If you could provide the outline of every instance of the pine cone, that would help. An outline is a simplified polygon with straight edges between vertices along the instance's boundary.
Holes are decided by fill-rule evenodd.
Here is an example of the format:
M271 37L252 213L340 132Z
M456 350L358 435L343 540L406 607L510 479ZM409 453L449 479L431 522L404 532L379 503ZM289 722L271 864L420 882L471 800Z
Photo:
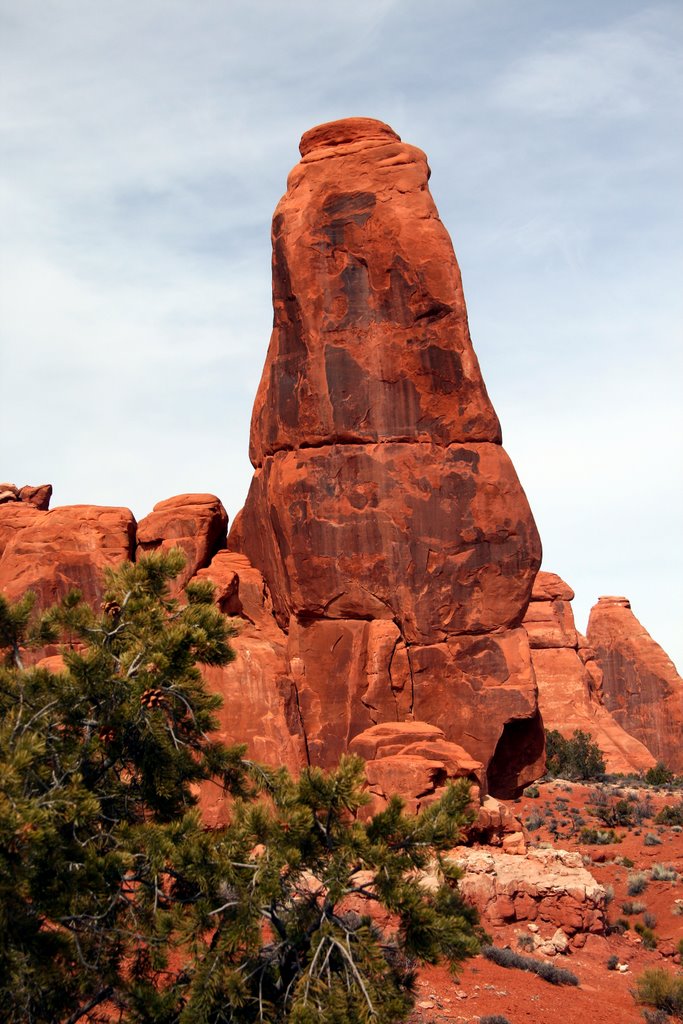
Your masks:
M168 707L168 702L163 693L163 691L157 688L147 688L140 697L140 703L142 707L151 710L162 707Z
M102 603L102 609L105 614L109 616L115 617L119 615L121 611L121 607L119 603L115 600L110 600Z

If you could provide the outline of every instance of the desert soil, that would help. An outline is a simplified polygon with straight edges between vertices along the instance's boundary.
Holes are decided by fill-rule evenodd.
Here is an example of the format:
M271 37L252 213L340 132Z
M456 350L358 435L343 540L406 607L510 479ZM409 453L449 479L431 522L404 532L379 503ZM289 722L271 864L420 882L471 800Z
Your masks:
M500 967L479 956L463 965L455 979L445 967L426 967L419 972L416 1005L410 1024L476 1024L484 1016L501 1015L512 1024L531 1022L538 1024L624 1024L643 1021L642 1009L632 997L636 979L646 968L663 967L673 973L681 972L681 959L676 949L683 936L683 830L655 824L653 818L665 804L678 805L681 799L680 791L633 787L628 784L574 784L558 780L538 785L538 796L508 802L508 806L529 827L529 846L544 844L581 853L595 879L615 892L606 915L611 926L621 918L630 925L627 931L588 936L584 946L554 957L552 962L579 977L579 987L555 986L527 972ZM581 842L580 827L606 828L590 810L600 792L610 801L632 797L631 806L642 819L630 827L614 827L620 842L594 846ZM656 863L674 867L679 875L674 881L648 880L643 892L633 896L628 894L629 876L649 872ZM531 934L526 921L496 929L482 922L496 944L530 955L519 947L519 937ZM634 926L647 916L656 937L656 949L646 949ZM625 914L622 906L630 900L645 907L637 913ZM607 964L613 956L624 969L609 970ZM541 932L551 934L554 929L541 925Z

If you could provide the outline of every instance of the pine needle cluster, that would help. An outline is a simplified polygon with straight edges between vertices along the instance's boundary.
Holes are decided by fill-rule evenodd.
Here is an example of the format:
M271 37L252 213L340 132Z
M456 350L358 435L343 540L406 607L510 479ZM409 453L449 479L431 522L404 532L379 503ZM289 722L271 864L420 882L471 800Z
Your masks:
M0 647L6 664L0 669L0 1003L7 1024L114 1020L136 1024L211 1024L291 1021L297 1024L391 1024L407 1017L415 963L447 958L454 965L480 948L475 917L457 892L457 872L440 853L455 844L468 817L468 785L460 783L416 817L404 816L399 798L367 822L357 815L364 802L362 760L345 757L335 772L306 769L298 778L251 763L242 747L227 747L211 737L220 698L205 689L199 665L225 665L231 658L232 624L216 609L210 584L188 584L183 602L169 599L169 584L183 565L180 552L147 557L109 573L103 608L93 611L74 593L44 615L35 617L31 595L13 606L0 597ZM223 787L232 799L231 822L223 829L206 829L197 810L197 787L210 781ZM62 641L63 671L23 666L31 644ZM438 882L426 888L421 879L427 867Z

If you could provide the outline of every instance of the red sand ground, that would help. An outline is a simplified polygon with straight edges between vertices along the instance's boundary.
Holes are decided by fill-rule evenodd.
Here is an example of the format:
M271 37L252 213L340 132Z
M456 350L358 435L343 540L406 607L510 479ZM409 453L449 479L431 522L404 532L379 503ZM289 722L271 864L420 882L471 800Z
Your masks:
M548 843L557 848L579 851L593 862L588 867L598 882L615 890L607 913L610 924L624 916L631 926L623 935L589 936L584 947L553 958L553 963L571 971L579 977L580 987L555 986L527 972L500 967L479 956L462 967L456 982L446 968L424 968L419 974L417 1004L410 1024L436 1024L442 1022L474 1024L483 1016L498 1014L507 1018L511 1024L574 1024L618 1024L643 1021L642 1011L631 995L636 979L647 967L662 967L676 974L682 970L676 946L683 937L683 916L674 913L677 906L683 907L683 877L673 881L649 881L641 895L627 895L628 875L649 871L654 863L670 865L683 874L683 832L654 824L652 818L664 804L677 805L681 799L680 792L613 785L595 786L558 781L539 785L539 798L525 797L508 805L525 823L534 811L544 819L543 825L529 833L530 845ZM606 827L588 811L595 792L599 788L614 799L635 792L641 804L649 794L653 807L651 818L632 828L616 827L621 842L604 846L583 845L571 832L572 810L579 813L588 827ZM531 956L517 946L518 935L529 934L526 922L494 930L484 922L495 943ZM645 949L633 927L648 912L655 916L656 950ZM621 908L625 900L644 903L646 910L636 915L625 916ZM629 967L626 973L607 969L607 961L613 955ZM660 845L644 845L647 833L661 839ZM632 868L616 862L622 858L633 860ZM551 831L553 817L560 835Z

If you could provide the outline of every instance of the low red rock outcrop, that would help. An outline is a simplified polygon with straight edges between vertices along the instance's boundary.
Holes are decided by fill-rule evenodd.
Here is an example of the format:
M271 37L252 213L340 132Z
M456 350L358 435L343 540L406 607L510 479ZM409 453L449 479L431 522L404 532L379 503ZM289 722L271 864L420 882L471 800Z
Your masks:
M0 589L10 600L19 599L28 589L36 592L39 607L46 608L74 588L78 588L87 602L97 606L101 600L103 589L103 568L115 566L134 557L136 521L127 508L83 505L62 506L46 512L25 501L0 504Z
M265 580L244 556L223 550L228 520L221 502L212 495L188 494L161 501L138 526L128 509L90 506L65 506L46 512L19 498L0 505L0 591L13 601L31 589L37 594L39 607L45 608L77 586L88 603L98 607L104 590L103 569L133 560L137 553L180 546L189 560L180 582L185 583L189 577L212 580L216 588L216 601L221 610L234 619L238 632L232 643L237 658L227 666L203 668L208 685L223 696L217 736L228 743L247 744L250 757L274 765L284 765L295 772L308 761L296 690L288 672L287 637L277 625ZM211 826L225 821L228 806L218 786L204 786L199 796L206 822ZM61 657L48 647L38 664L57 672L61 666Z
M348 749L365 759L368 788L372 798L367 810L369 814L384 809L390 796L397 793L403 796L408 812L415 813L441 796L447 783L458 778L466 778L472 783L473 795L477 805L485 778L482 764L474 759L459 745L447 741L441 730L427 723L416 721L407 721L375 725L354 737Z
M465 898L476 906L486 923L496 926L516 922L537 922L561 929L568 937L585 933L602 933L605 929L606 891L585 868L580 853L551 849L530 849L524 857L503 852L465 849L457 849L452 857L464 873L459 882L459 887Z
M10 502L24 502L44 511L48 510L53 488L51 484L44 484L36 486L26 485L20 488L12 483L0 483L0 505Z
M647 748L617 722L603 702L602 689L602 673L592 650L576 631L571 604L575 593L556 574L540 571L532 588L532 597L524 621L531 648L532 661L539 692L539 704L546 729L558 731L569 739L576 728L589 733L602 751L608 771L618 773L642 772L654 765L655 759Z
M500 426L487 394L470 339L458 264L427 187L427 157L381 122L360 118L323 125L303 135L301 155L273 219L273 332L252 418L250 451L255 473L243 512L229 537L228 546L245 554L266 579L279 625L288 632L288 668L297 688L311 762L331 767L357 734L379 723L419 719L439 726L448 741L460 745L487 770L489 788L502 796L513 795L543 769L543 738L526 633L520 626L540 559L540 542L525 495L500 441Z
M683 773L683 682L672 661L638 621L626 597L601 597L591 611L588 624L587 638L603 674L602 690L605 704L617 722L645 745L652 754L676 773Z
M157 503L152 512L138 523L136 536L138 552L145 553L155 550L166 551L174 547L180 548L186 556L186 566L175 582L175 589L179 592L198 570L207 566L218 550L225 547L228 521L227 514L220 500L213 494L181 494Z

